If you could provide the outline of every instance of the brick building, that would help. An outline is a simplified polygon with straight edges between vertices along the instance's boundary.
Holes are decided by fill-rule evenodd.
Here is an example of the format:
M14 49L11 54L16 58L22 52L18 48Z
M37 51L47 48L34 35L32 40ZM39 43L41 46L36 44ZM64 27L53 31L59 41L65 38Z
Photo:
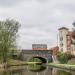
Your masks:
M47 45L45 44L32 44L32 50L47 50Z
M52 55L55 56L59 50L59 47L57 46L50 49L51 51L52 49Z

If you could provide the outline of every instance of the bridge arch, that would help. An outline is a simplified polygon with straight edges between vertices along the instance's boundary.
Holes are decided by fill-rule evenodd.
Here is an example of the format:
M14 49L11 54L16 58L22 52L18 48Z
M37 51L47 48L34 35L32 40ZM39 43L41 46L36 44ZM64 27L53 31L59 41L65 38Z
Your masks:
M39 56L34 56L29 60L34 59L31 61L35 61L36 62L35 58L36 59L37 59L43 63L47 63L47 59L43 57Z

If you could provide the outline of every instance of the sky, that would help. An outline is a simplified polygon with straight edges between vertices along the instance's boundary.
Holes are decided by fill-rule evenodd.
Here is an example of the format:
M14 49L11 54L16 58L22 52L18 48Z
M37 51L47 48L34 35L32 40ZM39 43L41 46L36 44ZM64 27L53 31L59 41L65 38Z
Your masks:
M21 26L18 33L19 35L17 39L17 44L18 48L23 49L30 49L32 48L32 44L46 44L48 45L48 49L50 49L52 47L57 46L57 42L58 28L62 27L63 26L67 27L71 29L72 29L72 24L75 20L75 0L0 0L0 20L4 20L9 18L10 19L14 19L18 21L21 25Z

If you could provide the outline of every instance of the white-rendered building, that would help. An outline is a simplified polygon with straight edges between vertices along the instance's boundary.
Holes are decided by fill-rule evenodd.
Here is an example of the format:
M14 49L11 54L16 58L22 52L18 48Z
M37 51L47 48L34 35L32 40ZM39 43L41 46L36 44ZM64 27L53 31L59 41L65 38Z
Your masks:
M59 27L59 51L64 52L69 52L74 55L75 55L75 47L72 42L73 40L72 36L73 32L71 31L69 31L69 29L65 27L61 27L60 29Z
M64 52L68 51L67 50L67 40L66 35L67 37L68 31L69 29L65 27L61 27L63 28L59 28L59 51Z

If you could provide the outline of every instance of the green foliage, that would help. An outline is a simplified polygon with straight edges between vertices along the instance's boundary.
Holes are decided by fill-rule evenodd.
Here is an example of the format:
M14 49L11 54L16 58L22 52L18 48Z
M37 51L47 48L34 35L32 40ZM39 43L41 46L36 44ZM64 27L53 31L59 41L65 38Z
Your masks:
M9 64L7 65L14 65L15 66L20 65L27 64L26 61L15 60L13 59L9 59L7 63Z
M16 43L16 38L18 30L18 29L20 25L17 21L13 20L6 19L8 20L4 21L0 21L0 55L2 59L3 57L3 62L6 62L8 57L9 51L10 49L15 47L16 46L15 41Z
M57 56L57 61L58 59L59 63L65 64L63 63L67 63L70 58L71 60L71 55L68 53L66 53L58 52L56 58Z
M42 60L38 58L34 58L34 57L30 59L29 62L42 62Z
M43 62L38 58L32 58L28 61L31 62Z
M75 58L71 58L73 59L69 60L67 64L74 65L75 65Z

